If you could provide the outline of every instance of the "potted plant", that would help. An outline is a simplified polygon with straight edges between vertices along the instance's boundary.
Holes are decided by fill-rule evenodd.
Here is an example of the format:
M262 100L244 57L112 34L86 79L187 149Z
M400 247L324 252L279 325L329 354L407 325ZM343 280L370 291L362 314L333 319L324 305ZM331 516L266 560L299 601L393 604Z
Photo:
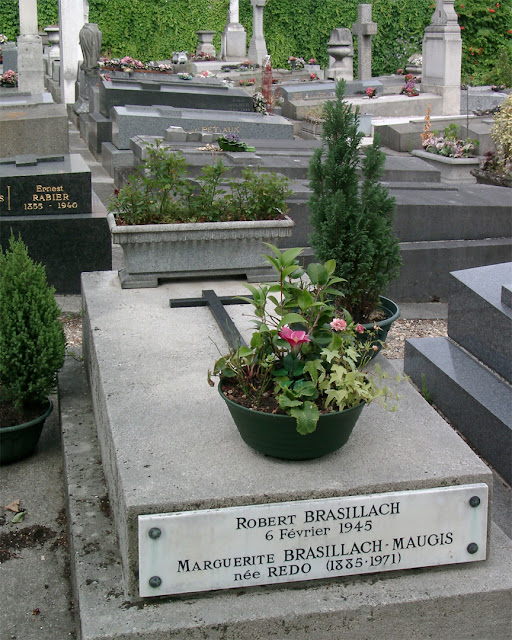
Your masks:
M496 152L487 152L479 168L471 172L476 178L477 182L485 184L490 184L498 186L512 187L512 94L509 94L495 115L491 135L496 147Z
M356 322L369 326L379 324L378 339L384 341L392 322L400 316L397 304L382 296L389 284L398 276L401 262L398 240L393 231L395 202L381 182L385 158L375 137L373 144L366 148L362 158L359 154L363 133L359 131L359 110L352 111L351 105L344 100L344 80L336 85L336 100L325 103L323 115L322 147L315 150L309 166L310 187L312 191L309 201L310 221L313 228L310 241L315 257L323 262L336 260L334 275L342 280L341 288L343 293L336 302L337 308L345 308ZM359 186L359 168L362 172L363 180Z
M412 155L419 157L437 169L441 172L441 181L447 183L476 182L472 175L472 170L478 167L479 162L478 158L473 156L475 149L475 141L469 138L463 139L459 137L459 127L454 123L447 126L441 136L437 130L431 130L430 113L430 104L426 112L424 130L422 134L422 150L413 150Z
M213 375L220 377L218 390L227 405L242 438L248 445L264 454L283 459L312 459L337 450L346 443L365 405L379 399L385 406L387 399L396 397L388 387L380 384L385 375L377 365L373 371L368 371L366 365L375 349L373 331L367 331L345 310L337 310L332 301L334 296L339 295L335 261L309 264L305 273L296 260L302 249L289 249L283 252L269 244L271 255L265 256L277 273L277 284L246 285L253 297L243 298L254 306L255 330L248 345L233 349L214 364ZM208 372L208 381L213 387L212 373Z
M125 267L119 274L123 288L157 287L159 278L245 274L252 282L267 278L268 268L262 256L262 240L278 244L282 238L291 236L293 222L286 214L286 199L290 194L287 179L272 173L257 173L250 168L242 169L242 180L232 179L227 181L228 190L221 188L226 180L225 175L228 170L220 160L204 167L200 176L195 182L188 179L183 154L171 153L161 143L148 146L146 159L124 187L116 192L109 206L108 220L114 243L122 245Z
M11 235L9 249L4 252L0 250L0 409L1 415L0 438L0 463L4 464L16 461L32 454L37 444L45 421L52 409L52 403L48 396L56 384L57 374L63 363L65 352L65 337L59 318L60 312L54 297L54 288L48 286L44 267L32 261L21 238L17 240Z

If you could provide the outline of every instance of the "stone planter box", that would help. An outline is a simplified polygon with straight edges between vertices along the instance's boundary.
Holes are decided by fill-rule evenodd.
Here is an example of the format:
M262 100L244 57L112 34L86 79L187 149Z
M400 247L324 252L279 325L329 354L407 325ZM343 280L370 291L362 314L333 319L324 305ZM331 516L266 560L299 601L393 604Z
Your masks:
M108 221L114 244L119 244L123 249L125 268L119 272L122 288L158 287L158 279L173 279L187 277L212 277L230 275L245 275L249 282L267 281L272 272L262 255L267 252L263 242L279 245L281 239L291 236L294 223L288 216L281 220L221 222L149 225L117 226L113 213L108 213Z
M413 150L411 155L421 158L437 169L441 172L441 183L476 183L476 179L470 172L479 167L480 161L478 157L462 158L455 158L447 157L431 153L421 150Z

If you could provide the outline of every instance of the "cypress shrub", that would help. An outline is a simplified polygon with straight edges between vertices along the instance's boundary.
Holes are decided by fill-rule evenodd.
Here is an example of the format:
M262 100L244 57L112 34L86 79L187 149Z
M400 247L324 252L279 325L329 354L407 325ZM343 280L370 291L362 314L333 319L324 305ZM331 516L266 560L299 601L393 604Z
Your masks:
M396 203L387 190L380 182L384 169L385 155L381 150L377 139L360 156L359 149L364 134L358 132L359 116L344 99L345 82L340 80L336 87L336 100L328 102L324 105L323 146L315 151L309 166L310 187L313 192L309 200L310 220L313 230L309 239L317 260L324 263L333 258L336 262L335 276L345 279L341 286L346 296L339 302L358 322L369 322L371 313L379 306L379 296L398 275L401 262L398 241L392 229ZM362 170L363 182L359 185L359 170Z
M32 405L40 404L51 392L57 382L57 373L63 363L66 343L63 328L59 321L60 311L54 297L54 288L48 285L44 266L35 262L29 257L27 249L21 238L17 240L11 235L9 247L5 252L0 250L0 400L13 403L16 410L22 412Z

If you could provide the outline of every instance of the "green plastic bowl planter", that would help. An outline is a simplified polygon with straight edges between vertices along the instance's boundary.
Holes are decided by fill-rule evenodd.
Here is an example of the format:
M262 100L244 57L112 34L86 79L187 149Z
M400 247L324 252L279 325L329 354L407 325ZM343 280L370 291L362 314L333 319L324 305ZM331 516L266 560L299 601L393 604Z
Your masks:
M48 397L43 405L43 413L38 417L28 422L18 425L0 428L0 465L7 464L21 460L31 455L34 451L36 447L46 420L52 411L54 405Z
M227 398L222 391L220 382L218 388L220 395L226 403L233 419L242 438L247 445L259 452L272 457L289 460L305 460L318 458L335 451L342 447L347 441L365 405L363 402L355 407L338 412L321 415L315 431L306 435L299 434L296 429L297 424L295 418L287 415L276 415L258 411L244 407Z

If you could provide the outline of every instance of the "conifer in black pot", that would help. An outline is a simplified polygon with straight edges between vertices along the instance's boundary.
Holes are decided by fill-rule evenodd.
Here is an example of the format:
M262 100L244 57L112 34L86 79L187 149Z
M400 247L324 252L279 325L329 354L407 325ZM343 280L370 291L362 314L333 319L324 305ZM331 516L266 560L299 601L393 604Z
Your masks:
M344 99L345 84L343 80L336 85L336 100L324 104L323 146L315 151L309 166L310 185L312 192L309 202L313 232L309 240L316 259L323 262L333 259L337 262L335 275L345 280L339 286L345 293L345 297L339 300L339 306L347 310L358 323L371 323L379 317L389 317L391 310L397 308L392 315L399 316L398 307L380 295L398 275L401 263L398 240L393 231L395 201L380 182L384 168L385 156L376 140L360 155L360 145L364 134L358 131L359 116ZM359 169L364 177L360 185Z
M0 250L0 462L4 464L18 460L31 454L35 449L46 418L52 410L52 403L48 397L57 382L57 374L63 363L65 354L65 335L59 319L60 311L54 297L54 288L48 285L44 266L32 260L21 238L17 240L11 235L9 248L4 252Z

